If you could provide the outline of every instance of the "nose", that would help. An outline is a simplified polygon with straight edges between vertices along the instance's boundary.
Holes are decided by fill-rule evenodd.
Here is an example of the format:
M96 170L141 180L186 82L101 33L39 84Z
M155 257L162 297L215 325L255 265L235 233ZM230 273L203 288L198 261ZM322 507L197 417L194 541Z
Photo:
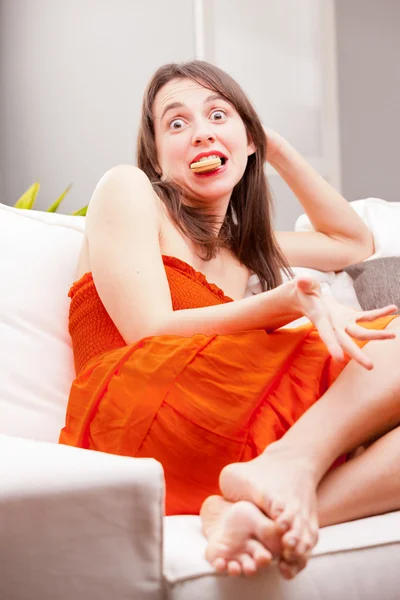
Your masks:
M197 126L192 139L192 144L195 146L199 146L203 144L211 144L215 142L216 138L214 134L210 128L209 124L202 123Z

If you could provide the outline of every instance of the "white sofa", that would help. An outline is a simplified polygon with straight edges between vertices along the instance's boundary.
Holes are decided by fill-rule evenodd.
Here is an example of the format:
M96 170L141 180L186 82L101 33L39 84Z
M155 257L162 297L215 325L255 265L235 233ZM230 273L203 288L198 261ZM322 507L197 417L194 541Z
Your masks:
M0 600L36 599L41 600L189 600L231 600L247 598L254 600L374 600L397 600L400 596L400 511L323 529L309 565L293 582L283 581L274 565L250 579L216 575L204 558L205 541L201 533L199 516L163 517L164 484L162 466L154 460L120 457L57 445L59 430L63 425L69 386L74 375L72 352L67 328L68 290L72 282L84 225L84 218L18 210L0 205L0 521Z

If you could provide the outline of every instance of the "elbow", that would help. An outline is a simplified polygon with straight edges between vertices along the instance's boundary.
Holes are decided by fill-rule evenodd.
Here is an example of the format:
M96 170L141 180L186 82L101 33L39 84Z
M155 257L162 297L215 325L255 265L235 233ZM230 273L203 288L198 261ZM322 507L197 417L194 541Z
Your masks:
M166 315L162 318L158 318L151 321L146 320L146 323L142 324L142 326L136 326L133 330L129 328L124 331L119 330L121 335L127 345L133 345L147 338L170 334L172 333L172 328L171 319Z
M372 256L375 252L375 241L372 232L367 228L364 234L358 244L357 253L357 262L361 262Z
M369 229L365 235L361 238L357 240L353 240L347 243L347 251L344 257L344 264L341 269L343 269L353 264L359 263L364 261L372 256L375 252L375 247L374 238L372 233Z

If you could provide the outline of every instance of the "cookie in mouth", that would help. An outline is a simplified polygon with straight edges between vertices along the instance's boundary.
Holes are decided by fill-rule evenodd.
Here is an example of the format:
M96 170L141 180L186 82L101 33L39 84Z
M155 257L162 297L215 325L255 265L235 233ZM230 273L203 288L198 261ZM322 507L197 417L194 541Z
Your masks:
M225 158L220 156L214 155L203 157L198 160L190 165L192 172L197 173L202 173L212 171L217 169L225 164L226 160Z

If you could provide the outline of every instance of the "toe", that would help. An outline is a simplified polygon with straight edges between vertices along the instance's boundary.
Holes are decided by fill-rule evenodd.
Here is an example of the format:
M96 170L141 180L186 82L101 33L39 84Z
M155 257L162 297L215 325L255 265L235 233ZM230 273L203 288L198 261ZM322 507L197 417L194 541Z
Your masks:
M263 551L258 551L253 555L257 568L260 568L265 567L271 564L273 558L271 553L269 551L265 550Z
M268 565L272 562L273 557L270 551L263 546L259 541L255 540L248 540L246 547L246 551L254 560L256 564L257 568L264 567Z
M217 573L222 573L226 571L227 566L227 562L224 558L220 557L213 562L213 565Z
M227 570L230 576L236 576L241 575L242 571L242 569L240 563L236 560L229 560L227 566Z
M238 559L237 559L241 567L241 569L244 575L249 576L253 575L255 574L257 570L257 566L255 560L249 555L245 553L240 555L239 555Z

